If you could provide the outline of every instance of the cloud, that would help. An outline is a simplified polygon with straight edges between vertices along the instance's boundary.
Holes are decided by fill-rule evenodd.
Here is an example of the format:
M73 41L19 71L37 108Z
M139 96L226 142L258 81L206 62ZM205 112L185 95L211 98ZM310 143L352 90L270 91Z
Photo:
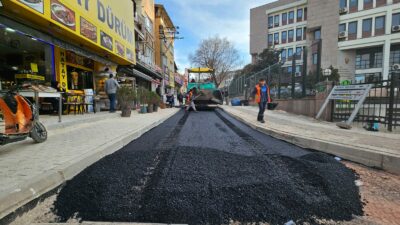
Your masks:
M243 1L231 0L215 0L211 1L197 0L158 0L159 3L164 4L172 19L175 24L181 27L181 33L186 39L175 42L177 50L176 54L178 63L187 65L190 64L187 58L189 54L194 52L202 39L217 35L221 37L226 37L232 42L239 51L245 63L250 62L249 45L250 9L273 1L271 0L247 0Z

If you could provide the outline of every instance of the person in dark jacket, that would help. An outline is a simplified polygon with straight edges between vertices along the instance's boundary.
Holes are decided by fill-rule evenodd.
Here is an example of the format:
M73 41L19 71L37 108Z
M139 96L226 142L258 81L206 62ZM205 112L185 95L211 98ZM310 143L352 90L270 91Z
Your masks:
M259 111L257 121L262 122L260 123L265 123L264 116L264 114L267 104L271 102L270 95L269 87L267 86L266 81L265 79L260 79L258 84L255 87L252 93L252 97L259 106Z

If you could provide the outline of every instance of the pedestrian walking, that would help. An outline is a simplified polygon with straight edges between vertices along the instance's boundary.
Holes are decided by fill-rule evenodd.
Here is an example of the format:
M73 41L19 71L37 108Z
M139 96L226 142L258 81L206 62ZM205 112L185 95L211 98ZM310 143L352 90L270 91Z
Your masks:
M112 73L109 75L109 79L105 82L105 90L109 98L110 102L110 113L112 113L116 112L115 106L116 100L116 96L117 90L120 86L116 80L115 81L114 76Z
M261 123L265 123L264 116L264 114L267 104L271 102L270 93L270 91L265 79L260 79L258 84L255 87L252 93L252 97L259 106L259 111L257 121L259 121Z
M186 99L187 105L185 111L189 111L191 107L196 113L197 111L194 101L195 97L195 92L194 88L190 90L187 94Z

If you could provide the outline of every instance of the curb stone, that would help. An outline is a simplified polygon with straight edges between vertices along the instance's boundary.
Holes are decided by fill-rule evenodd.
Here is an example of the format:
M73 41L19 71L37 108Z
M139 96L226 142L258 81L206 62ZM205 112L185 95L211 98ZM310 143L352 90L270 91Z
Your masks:
M363 149L361 147L351 146L347 146L343 144L336 143L323 140L319 140L301 136L271 128L262 127L244 119L236 113L232 112L221 107L218 107L222 110L236 119L249 126L254 129L273 137L301 147L315 150L338 156L344 159L359 163L371 167L381 169L396 174L400 174L400 157L396 156L397 155L384 154L380 152L374 152Z
M30 182L26 183L17 189L8 190L0 195L0 220L26 204L66 182L94 163L107 156L117 151L150 130L156 127L180 111L176 110L165 117L145 127L134 130L129 133L118 138L111 142L107 142L101 145L95 146L93 147L97 150L90 151L58 167L54 168L39 176L32 178Z

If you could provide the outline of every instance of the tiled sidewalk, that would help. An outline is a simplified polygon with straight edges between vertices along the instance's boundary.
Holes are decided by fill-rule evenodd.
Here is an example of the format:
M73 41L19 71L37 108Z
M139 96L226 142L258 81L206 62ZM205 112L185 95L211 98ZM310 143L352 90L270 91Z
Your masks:
M47 141L41 144L35 144L29 139L25 141L0 147L0 218L4 216L5 211L9 211L57 186L83 169L106 155L112 153L149 130L167 119L176 113L179 109L166 109L161 110L157 113L147 114L141 114L133 113L130 118L121 118L119 114L106 114L88 115L85 123L84 117L76 116L78 123L69 126L49 129L49 136ZM42 121L49 126L53 123L51 119L42 118ZM73 123L73 117L67 117L64 121ZM92 118L97 116L100 120Z
M332 154L336 154L344 158L372 166L380 167L384 168L384 163L388 163L388 166L394 166L398 168L387 168L390 170L398 170L400 173L400 135L396 134L375 132L371 132L358 128L354 128L350 130L344 130L339 128L333 123L318 121L312 118L290 114L282 111L267 111L265 116L266 120L266 124L261 124L256 121L258 110L256 107L243 107L221 106L223 110L237 118L259 130L289 142L305 147L327 152Z

